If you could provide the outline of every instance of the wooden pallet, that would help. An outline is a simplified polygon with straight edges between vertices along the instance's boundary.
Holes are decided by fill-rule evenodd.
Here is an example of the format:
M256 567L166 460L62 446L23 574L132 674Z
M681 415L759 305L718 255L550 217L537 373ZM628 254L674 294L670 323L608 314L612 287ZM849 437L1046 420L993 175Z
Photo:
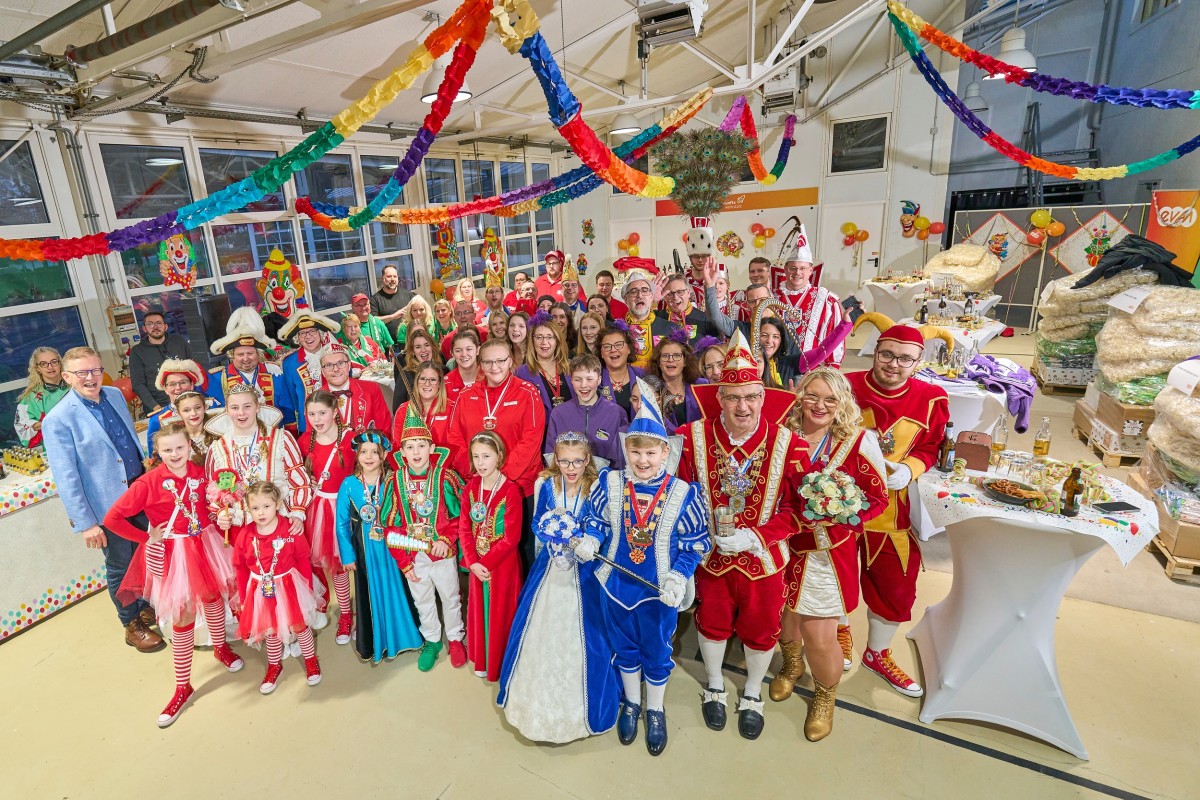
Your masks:
M1087 384L1057 384L1046 381L1041 374L1036 359L1035 360L1029 370L1034 377L1043 394L1047 395L1062 394L1070 394L1081 395L1085 393L1087 388Z
M1134 454L1118 452L1110 452L1092 440L1090 431L1083 431L1075 425L1072 429L1074 436L1090 448L1099 457L1103 466L1108 469L1112 469L1124 467L1131 467L1137 464L1143 456L1139 454Z
M1195 583L1200 583L1200 560L1194 559L1179 558L1172 554L1157 535L1152 540L1153 545L1166 559L1165 574L1172 580L1185 580Z

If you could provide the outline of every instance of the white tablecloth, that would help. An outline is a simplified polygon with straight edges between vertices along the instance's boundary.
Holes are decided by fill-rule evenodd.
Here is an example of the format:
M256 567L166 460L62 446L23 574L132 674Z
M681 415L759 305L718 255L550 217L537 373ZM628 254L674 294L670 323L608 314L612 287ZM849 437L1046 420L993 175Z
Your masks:
M990 432L1000 417L1006 413L1006 395L1003 391L994 393L989 391L975 383L966 384L956 381L949 381L931 378L927 381L942 388L947 392L949 402L950 416L956 432L969 431ZM920 380L927 380L923 375L917 375Z
M983 298L977 298L974 307L981 316L985 316L1001 301L1001 295L994 294ZM965 301L959 300L946 299L947 311L958 315L965 314ZM933 314L939 311L940 298L930 297L926 303L929 313Z
M884 279L865 281L864 287L872 301L871 309L883 314L893 320L912 316L916 310L916 298L929 288L930 282L926 280L908 283L898 283L888 282Z
M1007 326L1001 322L989 319L979 328L975 330L970 330L960 327L944 326L951 334L957 347L968 349L974 344L981 353L987 343L1004 331ZM879 336L879 332L872 330L859 355L866 356L872 355ZM933 339L926 343L925 354L926 360L932 360L936 355L939 339ZM894 321L900 324L918 326L912 317Z

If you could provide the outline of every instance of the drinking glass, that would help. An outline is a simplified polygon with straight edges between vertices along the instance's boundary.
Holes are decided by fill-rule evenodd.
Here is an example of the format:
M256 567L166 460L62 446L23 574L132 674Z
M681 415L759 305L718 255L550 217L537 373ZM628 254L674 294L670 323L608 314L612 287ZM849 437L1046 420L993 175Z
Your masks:
M1013 463L1016 453L1010 450L1005 450L999 456L997 461L996 472L997 476L1010 476Z

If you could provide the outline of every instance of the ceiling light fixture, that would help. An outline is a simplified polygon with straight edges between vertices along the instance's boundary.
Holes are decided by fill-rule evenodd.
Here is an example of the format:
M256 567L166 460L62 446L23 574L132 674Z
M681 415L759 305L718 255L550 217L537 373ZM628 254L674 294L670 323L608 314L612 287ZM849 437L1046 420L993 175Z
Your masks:
M997 59L1029 72L1036 72L1036 57L1026 47L1026 32L1017 24L1020 5L1019 1L1015 4L1014 21L1014 26L1005 32L1001 40L1000 50ZM1004 74L990 74L985 76L983 80L995 80L1004 78Z
M988 111L989 107L986 101L981 95L981 87L979 82L975 81L971 81L966 87L962 99L966 108L975 113L980 113Z
M437 97L438 90L446 75L446 70L450 63L450 58L447 54L436 59L424 82L422 89L421 101L431 105ZM464 80L454 100L455 103L468 100L474 95Z
M641 125L633 114L628 112L621 112L614 118L610 128L610 134L630 134L639 132L641 129Z

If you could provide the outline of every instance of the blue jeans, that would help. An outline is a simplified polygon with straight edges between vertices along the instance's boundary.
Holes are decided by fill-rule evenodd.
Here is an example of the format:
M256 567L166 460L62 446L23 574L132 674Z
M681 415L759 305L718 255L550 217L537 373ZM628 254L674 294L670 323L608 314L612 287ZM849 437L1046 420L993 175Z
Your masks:
M108 589L111 599L116 607L118 616L122 625L127 625L134 620L142 609L149 605L141 598L125 606L117 599L117 594L134 555L139 545L104 528L107 544L103 549Z

